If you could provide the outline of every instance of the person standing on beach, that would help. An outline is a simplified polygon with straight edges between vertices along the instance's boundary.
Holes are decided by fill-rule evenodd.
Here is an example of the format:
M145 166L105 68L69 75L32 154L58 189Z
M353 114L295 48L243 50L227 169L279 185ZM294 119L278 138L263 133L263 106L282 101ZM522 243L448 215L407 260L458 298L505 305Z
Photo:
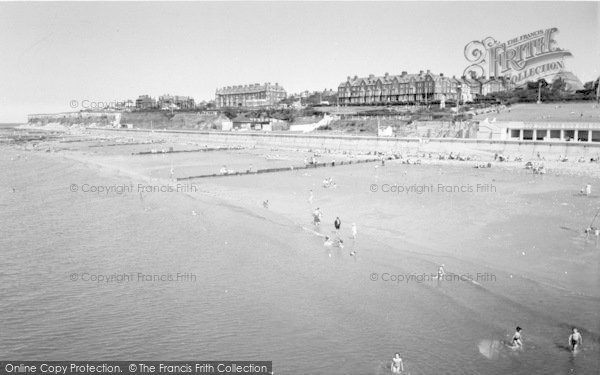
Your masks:
M339 230L341 226L341 219L340 221L339 217L336 217L335 221L334 222L334 226L337 232L338 230L339 232Z
M322 214L321 213L319 208L317 208L313 213L313 218L314 224L315 226L319 226L320 224Z
M170 172L170 179L173 180L174 180L174 169L175 168L171 167Z
M312 189L310 189L309 192L309 196L308 201L311 206L312 206L313 201L314 197Z
M570 346L572 352L576 352L579 346L582 345L582 337L577 328L573 327L571 335L569 337L569 348Z
M352 223L352 228L351 226L352 234L352 238L355 239L356 239L357 232L357 228L355 223Z

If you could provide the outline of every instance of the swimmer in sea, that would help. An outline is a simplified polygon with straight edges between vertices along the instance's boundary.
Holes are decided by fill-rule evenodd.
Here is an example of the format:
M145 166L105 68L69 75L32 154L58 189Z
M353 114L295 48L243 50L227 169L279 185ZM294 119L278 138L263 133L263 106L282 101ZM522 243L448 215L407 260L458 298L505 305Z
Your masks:
M443 264L439 266L437 273L438 280L442 280L445 275L445 265Z
M269 207L269 200L265 200L264 202L263 200L263 208L264 208L268 209Z
M402 360L399 353L395 353L395 355L392 359L392 361L391 370L392 374L400 374L404 371L403 364Z
M582 345L582 337L577 328L573 327L572 329L572 333L569 337L569 348L570 346L572 352L576 352L579 346Z
M518 326L517 325L516 330L512 338L512 347L516 349L522 349L522 339L521 334L522 328Z

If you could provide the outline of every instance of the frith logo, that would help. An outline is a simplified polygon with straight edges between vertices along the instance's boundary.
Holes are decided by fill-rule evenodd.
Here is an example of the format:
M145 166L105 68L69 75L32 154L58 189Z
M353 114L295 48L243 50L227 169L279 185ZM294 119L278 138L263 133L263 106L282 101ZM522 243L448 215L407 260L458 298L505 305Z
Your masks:
M465 69L463 74L470 76L473 72L476 76L497 77L504 77L508 79L514 84L518 85L525 82L555 75L564 69L564 58L573 56L569 51L558 48L554 38L558 32L558 28L550 28L545 30L540 30L514 38L506 42L502 43L491 37L486 38L481 41L473 41L466 45L464 52L466 59L472 64Z

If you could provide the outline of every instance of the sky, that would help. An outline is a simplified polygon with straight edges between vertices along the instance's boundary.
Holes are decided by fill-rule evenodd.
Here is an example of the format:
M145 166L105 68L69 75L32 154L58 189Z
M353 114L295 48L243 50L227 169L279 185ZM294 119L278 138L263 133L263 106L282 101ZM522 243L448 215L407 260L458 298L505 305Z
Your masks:
M135 100L141 93L157 97L163 94L191 96L197 101L214 99L215 88L239 84L277 82L289 93L336 88L348 76L414 73L429 69L433 72L459 76L468 64L464 56L464 47L469 42L491 36L502 42L540 29L557 27L560 31L555 38L559 47L569 50L574 56L565 61L566 69L575 73L584 83L600 76L600 2L488 2L282 2L84 2L0 3L0 122L25 122L27 114L80 110L83 103Z

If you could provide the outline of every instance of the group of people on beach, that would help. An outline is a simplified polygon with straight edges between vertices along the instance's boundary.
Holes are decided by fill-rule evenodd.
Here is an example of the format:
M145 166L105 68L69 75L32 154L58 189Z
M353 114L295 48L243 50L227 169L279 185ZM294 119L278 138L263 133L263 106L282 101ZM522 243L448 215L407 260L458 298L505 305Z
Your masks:
M344 246L344 243L341 237L339 232L341 228L341 220L338 216L334 221L334 230L331 234L331 236L325 236L324 245L327 247L336 246L343 250ZM352 225L352 239L356 240L357 228L354 222ZM315 224L319 226L320 222L321 213L318 207L317 210L318 220ZM355 257L357 254L356 250L352 249L348 255Z
M341 226L342 224L341 220L338 215L333 222L334 229L331 234L324 237L324 247L330 247L334 246L343 249L344 247L344 242L340 235ZM323 215L319 207L312 211L313 224L316 229L320 227ZM357 232L357 228L356 223L352 223L351 229L352 231L352 239L356 239ZM312 190L309 190L309 194L308 203L312 206L314 199L314 194ZM356 256L357 252L353 249L350 253L350 256Z
M334 180L333 181L333 177L328 177L330 178L325 178L322 183L323 187L326 188L333 188L337 187L337 186Z

